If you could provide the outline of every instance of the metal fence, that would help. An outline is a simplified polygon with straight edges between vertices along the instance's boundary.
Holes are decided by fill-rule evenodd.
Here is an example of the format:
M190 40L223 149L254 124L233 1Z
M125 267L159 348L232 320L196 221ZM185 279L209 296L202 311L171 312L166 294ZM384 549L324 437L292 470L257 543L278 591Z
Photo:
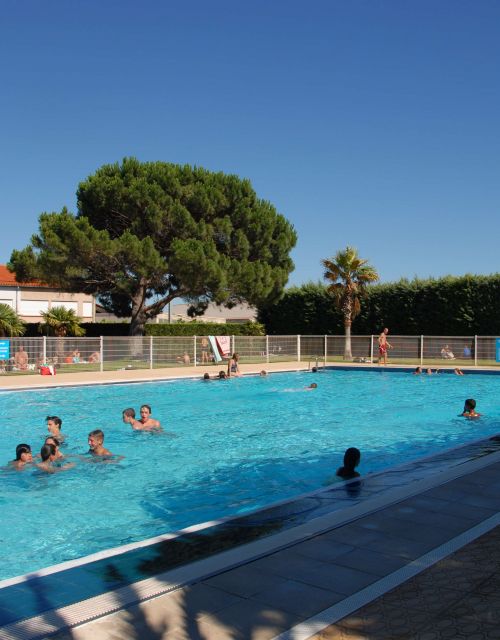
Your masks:
M20 374L39 373L40 365L47 364L62 372L93 371L109 371L122 369L154 369L178 366L223 367L226 363L216 358L208 336L162 337L105 337L96 338L53 338L49 337L29 338L8 338L0 340L0 374ZM388 364L443 367L468 366L498 366L500 358L500 339L492 336L387 336L391 347L388 352ZM230 336L230 351L239 353L241 363L269 363L290 361L303 363L309 366L323 366L329 363L345 361L345 336L309 336L291 335L285 336ZM351 336L351 357L353 362L378 363L378 336Z

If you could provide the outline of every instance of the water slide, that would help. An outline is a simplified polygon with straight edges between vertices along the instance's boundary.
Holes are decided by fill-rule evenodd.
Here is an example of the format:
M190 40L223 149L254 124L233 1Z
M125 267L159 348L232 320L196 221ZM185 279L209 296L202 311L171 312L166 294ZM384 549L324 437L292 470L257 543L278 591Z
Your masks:
M219 352L218 346L216 340L214 336L208 336L209 341L214 355L215 362L221 362L222 358Z

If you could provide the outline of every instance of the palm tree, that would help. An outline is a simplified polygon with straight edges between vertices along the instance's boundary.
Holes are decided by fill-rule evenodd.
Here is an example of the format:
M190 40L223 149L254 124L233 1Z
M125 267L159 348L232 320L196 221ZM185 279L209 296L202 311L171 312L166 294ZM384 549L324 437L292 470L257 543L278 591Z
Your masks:
M56 341L55 356L62 359L65 355L64 350L64 337L69 335L74 336L83 336L86 332L80 325L80 319L73 310L60 306L55 306L47 311L41 312L44 322L38 327L41 333L45 328L48 334L54 335L59 339Z
M41 312L44 322L40 326L41 332L45 328L51 333L58 337L66 337L67 335L76 336L83 336L86 332L80 325L81 320L72 309L68 309L61 306L54 306L50 310Z
M359 314L361 308L360 300L366 293L366 286L370 283L378 281L379 276L375 268L368 264L368 261L360 258L355 248L347 246L345 250L337 252L333 259L322 259L322 264L325 269L324 278L331 282L327 288L328 292L333 296L336 305L342 313L344 319L345 339L344 360L352 360L351 341L351 327L353 319Z
M8 304L0 303L0 336L19 336L24 335L26 328L24 322L20 319L16 313Z

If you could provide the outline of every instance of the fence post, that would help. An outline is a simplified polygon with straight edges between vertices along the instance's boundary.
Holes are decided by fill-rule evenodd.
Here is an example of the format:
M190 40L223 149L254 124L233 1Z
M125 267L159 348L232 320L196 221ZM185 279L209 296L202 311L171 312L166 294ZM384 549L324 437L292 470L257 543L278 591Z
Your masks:
M150 339L150 346L149 344L150 350L150 355L149 359L150 361L150 365L149 367L152 371L153 367L153 337L151 334Z
M47 362L47 357L46 340L46 336L43 336L43 348L42 346L43 354L42 352L43 363L46 364Z
M423 339L424 341L424 337L422 334L420 337L420 365L422 368L423 364L423 357L424 353L423 348L424 344Z
M266 333L266 363L269 363L269 337Z
M374 348L373 350L374 342L374 336L372 333L370 340L370 360L373 365L373 360Z
M197 364L197 350L196 346L197 342L196 343L197 337L196 335L193 336L194 342L193 349L194 361L194 365L196 368Z
M300 335L297 335L297 360L300 364L301 360L301 344Z
M232 345L231 356L229 357L232 357L232 354L235 353L235 336L233 335L231 336L232 340Z
M327 359L327 336L325 333L324 338L324 367L326 367Z
M103 337L101 334L100 339L100 370L101 372L104 371L104 350Z
M477 367L477 360L478 362L477 353L477 335L475 335L474 338L474 366Z

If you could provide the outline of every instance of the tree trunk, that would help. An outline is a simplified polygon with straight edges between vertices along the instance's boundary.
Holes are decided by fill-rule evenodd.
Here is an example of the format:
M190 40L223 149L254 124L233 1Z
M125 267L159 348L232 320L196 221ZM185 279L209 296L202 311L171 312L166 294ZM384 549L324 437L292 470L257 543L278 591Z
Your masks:
M345 336L344 359L346 361L353 361L351 346L351 321L346 319L344 323L345 331Z
M143 336L147 317L145 310L145 291L139 291L136 295L132 297L132 307L130 328L129 332L129 336Z

